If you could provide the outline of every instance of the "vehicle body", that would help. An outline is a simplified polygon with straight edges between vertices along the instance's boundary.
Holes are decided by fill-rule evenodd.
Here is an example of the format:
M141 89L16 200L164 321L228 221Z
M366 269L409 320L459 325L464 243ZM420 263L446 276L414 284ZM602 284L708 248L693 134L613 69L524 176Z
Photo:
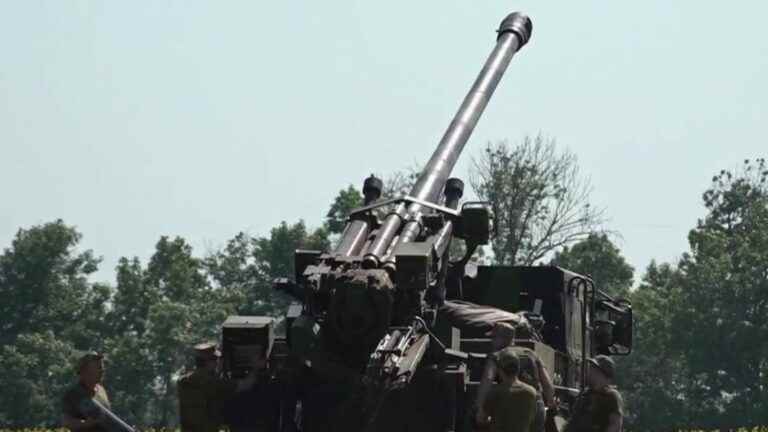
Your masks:
M464 183L448 176L513 55L529 41L532 27L528 17L515 12L504 19L499 27L496 46L409 195L381 200L382 181L372 176L364 181L365 206L352 212L338 244L330 251L296 250L294 277L277 280L274 286L297 299L286 312L286 335L275 339L271 357L283 386L281 417L284 431L297 422L302 431L340 432L417 430L426 432L473 431L470 409L490 344L484 326L459 325L447 318L445 306L456 300L491 306L534 323L534 332L514 342L534 349L552 374L564 415L572 398L583 387L586 359L597 353L628 354L631 350L632 311L628 303L611 299L598 291L590 279L556 267L475 266L469 259L478 246L487 244L492 236L490 211L487 203L467 202L459 207ZM450 243L459 239L465 241L466 254L453 262L449 255Z

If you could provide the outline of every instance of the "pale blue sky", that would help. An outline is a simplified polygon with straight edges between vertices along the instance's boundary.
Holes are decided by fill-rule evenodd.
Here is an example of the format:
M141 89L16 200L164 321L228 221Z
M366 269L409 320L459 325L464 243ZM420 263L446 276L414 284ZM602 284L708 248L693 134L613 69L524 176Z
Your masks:
M453 174L466 179L469 162L489 140L519 140L526 134L544 133L576 153L583 171L592 177L594 203L607 209L611 227L624 235L619 245L630 262L642 272L652 258L671 261L687 248L686 234L703 212L700 197L716 170L737 166L743 159L766 155L768 124L768 36L764 35L768 3L760 1L716 2L650 0L645 2L441 1L370 2L219 2L165 1L160 2L0 1L0 247L7 247L18 228L62 218L85 234L81 245L105 257L97 278L111 280L118 257L137 255L146 261L160 235L185 236L200 255L242 231L263 235L282 220L319 224L336 192L350 183L358 186L371 171L384 174L427 160L492 48L498 24L507 13L518 10L531 15L534 29L531 42L514 58Z

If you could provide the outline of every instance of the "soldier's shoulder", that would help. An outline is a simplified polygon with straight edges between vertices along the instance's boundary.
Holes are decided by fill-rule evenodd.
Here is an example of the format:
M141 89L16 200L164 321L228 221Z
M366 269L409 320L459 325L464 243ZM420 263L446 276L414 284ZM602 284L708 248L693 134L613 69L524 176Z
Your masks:
M602 394L602 398L612 404L615 404L619 406L623 406L623 398L621 392L614 386L610 386L603 389L600 393Z
M510 347L518 356L522 355L526 355L536 357L538 357L535 351L528 347L516 345Z
M621 393L616 386L609 386L604 389L604 393L612 397L621 398Z
M522 381L519 381L519 386L523 391L532 395L536 397L537 393L536 389L532 386Z

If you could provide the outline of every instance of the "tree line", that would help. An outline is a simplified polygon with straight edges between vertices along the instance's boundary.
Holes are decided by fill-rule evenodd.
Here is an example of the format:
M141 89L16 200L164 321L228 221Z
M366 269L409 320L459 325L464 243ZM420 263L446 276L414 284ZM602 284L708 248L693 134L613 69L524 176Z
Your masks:
M510 265L552 264L591 276L601 289L632 302L636 319L634 353L618 360L620 386L627 401L627 429L640 431L679 428L723 428L768 424L766 308L768 303L768 170L764 159L748 160L741 167L717 173L702 197L706 212L688 234L690 248L675 263L650 263L635 285L635 269L628 264L613 240L615 234L604 229L605 211L590 204L590 184L581 174L574 154L557 148L554 141L537 135L514 145L504 141L490 144L475 158L470 175L472 188L479 199L489 201L495 214L493 243L477 257L489 262ZM178 424L175 381L190 361L189 346L203 339L215 339L225 318L231 314L279 316L289 300L271 288L272 279L293 274L294 249L327 249L338 239L350 210L362 204L362 196L354 186L340 190L317 227L309 228L304 221L280 224L261 237L240 232L220 249L198 257L186 239L161 236L147 262L135 257L120 258L114 284L90 282L101 261L92 251L79 249L82 233L61 220L21 229L0 256L0 383L12 391L0 392L0 425L13 427L57 425L60 408L59 400L64 388L75 380L74 360L82 351L95 350L107 354L106 384L116 411L133 424L158 427ZM386 175L384 196L407 192L416 177L416 168Z

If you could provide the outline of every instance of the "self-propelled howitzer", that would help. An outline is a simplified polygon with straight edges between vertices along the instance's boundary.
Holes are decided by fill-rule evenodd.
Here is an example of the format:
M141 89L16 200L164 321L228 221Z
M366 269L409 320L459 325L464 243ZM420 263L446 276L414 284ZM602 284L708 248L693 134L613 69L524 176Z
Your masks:
M487 203L468 202L459 207L464 185L460 179L450 178L452 169L514 55L531 39L532 26L529 17L513 12L502 21L497 31L496 44L437 147L408 195L382 200L382 181L372 176L363 183L364 206L352 212L337 246L328 252L296 250L294 279L276 280L275 288L288 292L298 300L286 313L288 332L273 356L291 359L282 416L283 425L298 418L306 431L376 431L415 430L439 432L468 430L468 411L480 369L473 352L488 352L485 330L473 335L472 312L465 332L457 321L464 300L493 306L519 324L528 322L522 311L539 325L519 343L528 343L551 369L560 392L566 397L582 384L585 358L598 350L631 349L631 307L601 295L589 279L553 267L543 272L523 268L481 267L473 274L467 272L469 258L478 246L489 242L491 217ZM605 310L602 342L593 345L590 325L602 304ZM449 261L449 246L456 237L467 244L464 257L454 262ZM535 284L539 292L515 284Z
M336 248L328 253L296 251L296 283L284 287L303 302L302 318L294 323L293 333L314 332L312 344L298 349L315 373L322 376L345 370L363 376L363 399L378 391L382 394L407 385L427 355L430 343L442 345L430 332L445 296L449 245L453 237L463 237L470 246L468 256L477 245L488 242L490 218L488 208L483 205L465 205L461 211L456 210L463 192L463 182L448 178L460 154L515 53L529 41L532 29L531 20L523 14L513 12L500 23L495 46L436 149L407 196L381 201L382 181L372 176L364 184L365 207L353 211ZM374 421L384 397L373 397L369 404L361 407L366 423ZM380 221L377 210L385 208L391 209Z

